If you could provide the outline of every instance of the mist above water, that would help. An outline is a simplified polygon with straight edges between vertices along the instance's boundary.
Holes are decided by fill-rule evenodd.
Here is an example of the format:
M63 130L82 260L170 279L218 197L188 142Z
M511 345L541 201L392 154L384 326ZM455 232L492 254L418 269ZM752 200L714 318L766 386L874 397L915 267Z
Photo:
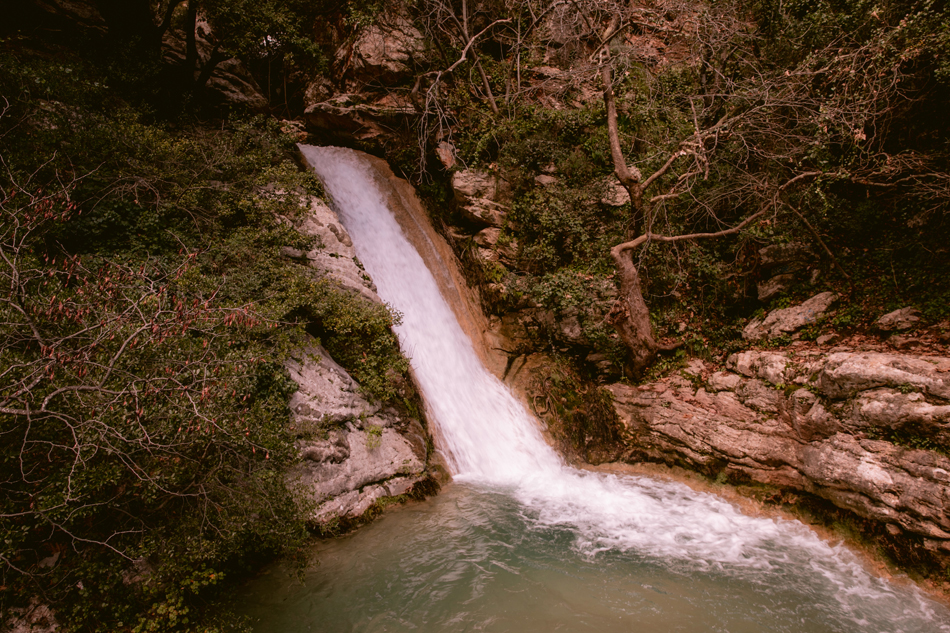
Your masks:
M608 591L580 609L603 630L612 630L604 618L619 618L620 623L642 622L658 610L670 617L684 610L704 616L678 630L899 631L950 631L948 613L909 590L897 589L868 574L847 550L824 543L800 523L745 516L726 501L673 482L579 471L564 464L539 433L537 424L508 389L485 369L430 272L386 206L386 183L358 152L346 149L300 146L303 153L325 185L365 267L383 299L403 316L396 333L411 363L456 482L452 495L471 506L469 512L450 513L453 529L435 529L447 516L425 515L421 531L387 541L386 550L372 557L396 565L384 596L377 577L388 577L386 569L335 571L331 593L352 591L351 602L371 583L380 604L416 605L417 614L347 624L336 630L445 630L455 616L465 623L472 591L495 595L499 578L506 592L523 592L544 622L556 603L543 599L552 586L545 581L515 570L505 577L505 567L554 565L552 581L570 594L571 577L584 584L602 578L646 586L653 575L682 588L662 594L669 596L698 592L726 602L708 612L701 598L659 598L648 592ZM407 589L408 577L456 566L470 570L455 578L466 590L423 597L416 592L436 591L431 584ZM485 613L458 630L529 630ZM480 545L465 534L484 523L492 544L481 557L466 550ZM395 555L410 543L421 550L407 561ZM366 533L375 533L400 520L386 517ZM541 538L537 556L518 549ZM571 630L584 630L577 618L565 614ZM428 503L427 508L447 508L445 500ZM432 551L449 560L432 560ZM431 526L431 543L423 538ZM559 630L553 622L542 630ZM352 556L363 556L364 544ZM311 587L309 596L323 590ZM741 611L746 602L753 611Z

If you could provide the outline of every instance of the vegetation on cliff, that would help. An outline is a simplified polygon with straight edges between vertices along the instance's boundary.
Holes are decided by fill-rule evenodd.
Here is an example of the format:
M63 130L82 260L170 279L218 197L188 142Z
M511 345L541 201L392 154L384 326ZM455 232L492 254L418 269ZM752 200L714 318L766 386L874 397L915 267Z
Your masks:
M374 397L392 398L407 369L390 328L394 316L310 275L308 268L278 255L280 247L310 247L287 221L306 210L309 195L322 195L317 181L294 162L294 144L271 119L210 108L201 93L163 82L162 68L146 53L131 55L126 43L79 34L53 43L42 34L9 36L0 43L0 429L4 442L0 454L0 620L34 600L50 605L65 630L209 630L235 623L208 621L206 607L235 577L276 554L294 552L305 539L305 508L287 486L283 471L298 458L288 420L287 400L295 389L283 361L307 333L318 336Z
M619 281L619 296L606 316L623 342L627 371L638 376L654 360L662 336L722 345L738 334L733 322L755 310L754 289L764 269L757 251L772 244L801 244L815 259L814 274L767 298L782 301L812 291L816 282L867 302L847 316L850 325L867 324L884 310L915 303L932 323L947 316L947 237L948 129L939 112L950 96L946 66L948 9L934 2L839 3L818 1L737 3L654 2L650 3L483 3L476 6L432 0L422 10L427 17L444 16L430 32L454 43L437 49L451 74L423 74L420 88L434 140L453 140L461 164L495 173L504 182L510 211L501 227L500 245L515 244L513 257L483 263L502 312L521 305L527 290L572 274ZM618 179L627 191L626 204L606 204L603 193ZM545 308L562 311L564 296L556 296ZM617 349L604 342L596 352L617 357ZM433 106L435 94L445 95L441 107Z

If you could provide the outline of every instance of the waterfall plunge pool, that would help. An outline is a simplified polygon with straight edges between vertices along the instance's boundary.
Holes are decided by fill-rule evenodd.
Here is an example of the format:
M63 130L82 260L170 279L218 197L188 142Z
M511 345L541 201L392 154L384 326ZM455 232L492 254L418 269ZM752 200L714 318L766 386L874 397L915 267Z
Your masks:
M390 510L383 517L347 536L322 542L313 550L314 560L301 579L284 566L276 566L247 586L237 599L242 614L249 616L255 633L352 632L448 632L545 633L554 631L604 633L726 632L733 633L917 632L946 631L946 612L910 588L894 588L868 576L854 560L851 574L830 573L820 559L849 560L849 554L818 541L806 552L781 552L781 543L770 544L777 558L768 566L710 562L699 558L660 558L629 549L590 549L583 534L570 525L553 525L514 498L512 492L468 483L452 483L436 497Z
M566 466L542 438L534 420L504 386L484 368L426 264L405 235L387 204L398 196L364 156L351 150L300 146L303 153L325 185L380 296L404 316L396 331L411 364L455 481L437 497L393 511L355 534L317 546L315 565L300 584L277 568L249 587L240 598L241 610L252 618L259 633L309 631L490 631L518 633L535 631L834 632L919 633L950 630L950 613L912 588L895 587L867 573L850 551L828 545L800 523L747 516L723 500L676 483L647 478L584 472Z

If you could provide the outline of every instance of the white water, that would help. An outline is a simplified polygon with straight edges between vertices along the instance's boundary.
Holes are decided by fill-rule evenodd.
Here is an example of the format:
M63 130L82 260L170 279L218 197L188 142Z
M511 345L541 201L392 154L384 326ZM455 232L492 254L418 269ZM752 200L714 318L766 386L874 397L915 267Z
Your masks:
M721 499L675 483L637 477L620 477L579 471L566 466L543 439L534 421L503 384L485 370L428 269L402 232L374 182L370 166L351 150L301 146L303 153L325 185L381 297L404 316L396 331L412 365L429 409L429 419L437 426L456 479L510 494L520 503L525 520L539 527L563 526L572 529L575 550L593 557L604 551L627 552L681 569L732 574L761 585L822 584L840 605L835 619L851 623L849 630L868 627L882 631L950 631L945 611L912 591L897 590L867 573L849 551L823 542L800 523L745 516Z

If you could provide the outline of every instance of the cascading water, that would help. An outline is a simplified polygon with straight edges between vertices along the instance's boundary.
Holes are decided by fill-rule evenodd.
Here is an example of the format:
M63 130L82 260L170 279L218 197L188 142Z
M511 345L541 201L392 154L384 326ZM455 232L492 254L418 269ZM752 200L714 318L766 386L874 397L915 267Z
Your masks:
M352 569L342 556L322 602L336 605L332 595L343 591L350 612L340 630L447 630L529 630L526 622L541 623L536 630L837 631L950 631L946 610L909 589L895 588L868 574L848 550L824 543L800 523L745 516L719 498L667 481L584 472L566 466L544 441L534 421L506 387L484 368L431 274L387 208L371 168L358 153L344 148L300 147L326 187L381 297L404 316L396 331L411 362L456 480L472 491L467 496L456 490L434 504L441 511L418 511L413 522L399 529L418 551L404 552L387 540L387 553L373 556L399 570L384 590L374 584L382 572ZM533 577L548 567L581 583L531 616L519 616L520 602L504 609L504 615L491 611L512 593L534 602L535 591L548 592L560 581ZM604 582L648 589L598 595L599 607L574 607L554 621L544 619L602 576ZM355 581L373 586L369 601L338 586L342 574L353 572ZM453 590L462 583L466 595L432 589L433 577ZM513 584L497 579L498 568L525 577ZM656 602L657 584L677 589L660 591L669 600ZM735 591L749 612L737 616ZM393 592L395 607L386 607L382 591ZM373 526L359 538L373 539L382 526ZM388 615L368 616L359 611L375 608ZM661 611L656 629L646 625ZM300 597L311 611L315 602ZM504 587L493 595L488 587Z

